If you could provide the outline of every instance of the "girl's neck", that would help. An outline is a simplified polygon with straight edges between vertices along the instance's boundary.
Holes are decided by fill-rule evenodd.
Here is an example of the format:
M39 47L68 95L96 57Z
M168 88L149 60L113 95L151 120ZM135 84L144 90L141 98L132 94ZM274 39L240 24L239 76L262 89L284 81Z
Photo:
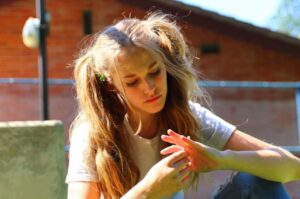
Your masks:
M159 114L141 114L139 118L135 117L133 117L130 113L128 119L129 123L134 131L135 132L140 136L144 138L150 139L156 136L159 131Z

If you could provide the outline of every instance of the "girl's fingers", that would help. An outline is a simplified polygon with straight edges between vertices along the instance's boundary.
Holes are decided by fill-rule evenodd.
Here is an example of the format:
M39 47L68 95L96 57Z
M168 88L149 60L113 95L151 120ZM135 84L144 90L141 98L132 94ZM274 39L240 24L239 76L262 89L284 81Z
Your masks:
M189 144L193 144L193 141L190 139L184 136L181 136L181 139L184 143Z
M180 135L173 131L174 130L168 129L167 131L168 135L170 135L172 137L180 139Z
M175 170L173 170L177 173L180 172L186 168L187 168L189 161L187 158L184 158L174 163L172 166Z
M187 157L187 153L183 150L178 150L180 151L175 152L172 154L166 157L165 160L170 167L172 167L173 164L182 159L186 157Z
M166 141L170 143L179 145L183 146L185 144L182 139L182 137L183 137L185 136L176 133L170 129L167 132L169 136L165 135L162 136L163 141Z
M168 147L167 147L159 152L163 155L166 155L174 153L181 150L183 151L185 149L180 146L176 145L172 145Z
M184 181L187 180L191 172L192 171L188 170L188 168L186 168L182 170L178 173L178 178L180 181Z
M187 139L190 140L191 140L189 136L188 137L188 138L183 135L181 135L177 133L170 129L167 132L170 138L171 137L173 141L173 142L177 142L175 143L182 146L186 146L187 143L191 143L189 142L183 141Z
M191 182L191 172L188 172L186 176L182 179L181 183L183 184L183 189L185 189L189 187Z
M174 139L173 137L165 135L162 135L161 138L163 141L173 144L177 144L177 143Z
M181 139L184 144L190 146L195 146L196 145L194 141L189 138L190 137L181 136ZM204 146L199 142L199 144L202 148Z
M187 188L190 184L190 176L191 172L188 169L184 168L186 169L182 169L181 171L174 173L174 177L176 181L180 183L183 189Z

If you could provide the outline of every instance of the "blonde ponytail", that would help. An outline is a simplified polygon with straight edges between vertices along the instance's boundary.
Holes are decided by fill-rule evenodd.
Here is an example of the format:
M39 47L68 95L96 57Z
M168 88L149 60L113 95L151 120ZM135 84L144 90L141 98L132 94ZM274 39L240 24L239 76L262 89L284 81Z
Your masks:
M87 157L96 157L96 165L99 178L99 188L105 198L118 198L125 194L138 180L139 173L130 156L129 155L127 139L124 132L123 124L124 116L126 112L126 108L121 100L112 84L108 80L100 81L98 74L100 73L95 71L94 59L88 51L76 61L74 73L76 84L78 100L81 108L80 120L87 122L90 127L89 138L90 136L90 149L89 154L94 154Z

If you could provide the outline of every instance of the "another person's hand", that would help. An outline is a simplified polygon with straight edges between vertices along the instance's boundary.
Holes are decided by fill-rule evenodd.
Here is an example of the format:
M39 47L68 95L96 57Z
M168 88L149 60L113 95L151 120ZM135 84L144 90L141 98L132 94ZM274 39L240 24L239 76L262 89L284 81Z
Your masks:
M188 153L189 165L188 167L190 171L205 172L220 169L222 168L221 159L222 161L222 155L221 151L192 140L182 135L180 135L171 130L168 130L168 135L162 135L162 140L169 143L174 144L162 150L161 153L163 155L171 154L176 152L180 149L178 148L181 147Z
M190 172L187 168L189 160L187 158L187 153L182 149L178 148L177 151L168 156L161 160L152 167L141 182L146 192L150 193L148 198L159 198L169 196L182 189L186 188L189 182L189 176Z

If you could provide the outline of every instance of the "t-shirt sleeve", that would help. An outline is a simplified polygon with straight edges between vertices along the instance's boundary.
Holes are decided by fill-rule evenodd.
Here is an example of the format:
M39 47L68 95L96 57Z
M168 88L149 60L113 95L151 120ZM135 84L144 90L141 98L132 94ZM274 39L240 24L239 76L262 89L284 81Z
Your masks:
M82 181L87 182L97 182L99 181L98 176L96 170L95 157L89 157L88 152L89 147L88 142L88 127L84 125L82 125L77 128L76 129L72 134L70 142L69 159L68 171L65 182L67 183L74 182Z
M199 104L198 103L190 102L190 106L192 111L195 115L197 120L199 120L201 128L201 134L202 142L207 145L216 148L220 150L222 150L232 134L236 128L235 126L227 122L220 118L204 107L203 107Z

